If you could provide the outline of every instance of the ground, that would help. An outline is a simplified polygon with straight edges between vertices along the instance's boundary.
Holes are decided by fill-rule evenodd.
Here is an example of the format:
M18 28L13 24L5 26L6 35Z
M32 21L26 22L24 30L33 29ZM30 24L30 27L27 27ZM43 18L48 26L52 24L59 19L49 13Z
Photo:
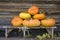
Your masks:
M38 40L35 38L18 38L20 37L17 38L13 37L9 38L5 39L7 38L0 37L0 40ZM60 38L55 38L57 39L49 39L52 40L60 40ZM49 40L48 38L47 40Z
M1 37L0 40L38 40L35 38L6 38L8 39L4 38Z

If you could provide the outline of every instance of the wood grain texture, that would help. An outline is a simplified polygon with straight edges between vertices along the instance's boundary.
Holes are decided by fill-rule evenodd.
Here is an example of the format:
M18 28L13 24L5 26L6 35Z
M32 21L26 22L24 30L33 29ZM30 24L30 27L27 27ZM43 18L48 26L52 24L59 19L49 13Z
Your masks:
M33 3L60 3L59 1L60 1L60 0L4 0L0 0L0 2L15 2L19 3L22 2Z
M30 6L34 5L38 6L40 10L47 11L60 11L60 5L54 4L35 4L23 3L0 3L0 11L13 11L11 12L20 11L27 11Z
M47 12L47 17L51 17L56 19L57 24L60 24L60 4L48 4L42 3L44 4L31 3L16 3L8 2L10 3L6 2L7 3L3 2L0 2L0 12L4 12L4 14L2 13L0 13L0 19L3 18L5 19L5 23L7 19L8 20L12 18L14 16L18 15L19 13L25 11L23 12L27 12L27 11L29 7L34 5L38 6L40 11L45 12ZM5 13L5 12L10 12L6 14ZM56 12L57 12L57 13L56 14ZM9 15L9 13L10 13L10 14Z

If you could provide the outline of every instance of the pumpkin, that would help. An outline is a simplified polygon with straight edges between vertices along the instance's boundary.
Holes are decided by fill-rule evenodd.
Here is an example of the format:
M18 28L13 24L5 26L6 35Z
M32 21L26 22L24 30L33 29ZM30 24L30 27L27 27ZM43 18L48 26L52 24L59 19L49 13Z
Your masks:
M21 25L23 21L19 16L15 16L11 21L12 26L18 27L16 26L21 26Z
M42 20L41 21L42 26L47 27L53 27L54 26L56 22L55 19L51 18L46 19Z
M42 19L40 20L45 19L46 15L45 17L45 14L41 13L42 14L37 14L32 17L35 19Z
M19 15L19 17L23 19L27 19L31 18L31 15L29 13L25 12L21 12Z
M40 21L36 19L33 19L29 20L25 20L23 21L23 25L26 27L31 27L29 28L34 27L40 26Z
M34 15L38 13L39 11L38 7L36 6L31 6L28 10L28 12L32 15Z

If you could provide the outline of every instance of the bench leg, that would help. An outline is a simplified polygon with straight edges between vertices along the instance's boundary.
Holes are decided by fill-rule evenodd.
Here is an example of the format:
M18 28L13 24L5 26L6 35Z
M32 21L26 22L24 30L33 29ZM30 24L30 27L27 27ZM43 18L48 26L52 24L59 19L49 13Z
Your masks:
M53 40L54 34L54 28L46 28L46 29L51 36Z
M52 28L52 40L54 36L54 28Z
M27 30L28 36L30 36L29 30Z
M8 35L7 32L7 28L5 28L5 35L6 39Z
M26 35L26 28L23 28L22 26L23 36L24 38Z

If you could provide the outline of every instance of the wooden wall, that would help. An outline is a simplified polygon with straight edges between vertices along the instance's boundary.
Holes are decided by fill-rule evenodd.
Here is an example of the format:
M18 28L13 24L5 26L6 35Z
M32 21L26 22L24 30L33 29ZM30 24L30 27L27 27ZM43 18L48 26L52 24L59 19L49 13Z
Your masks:
M60 25L60 0L0 0L0 20L1 20L1 24L3 22L3 20L8 20L9 21L9 18L13 17L13 16L18 15L21 11L27 11L29 7L33 5L37 5L39 7L40 10L44 12L48 12L46 13L47 17L52 17L55 18L57 23L56 25ZM2 19L2 18L5 18L5 19ZM6 21L4 21L5 23ZM2 20L1 19L2 19ZM8 23L7 24L8 24Z

